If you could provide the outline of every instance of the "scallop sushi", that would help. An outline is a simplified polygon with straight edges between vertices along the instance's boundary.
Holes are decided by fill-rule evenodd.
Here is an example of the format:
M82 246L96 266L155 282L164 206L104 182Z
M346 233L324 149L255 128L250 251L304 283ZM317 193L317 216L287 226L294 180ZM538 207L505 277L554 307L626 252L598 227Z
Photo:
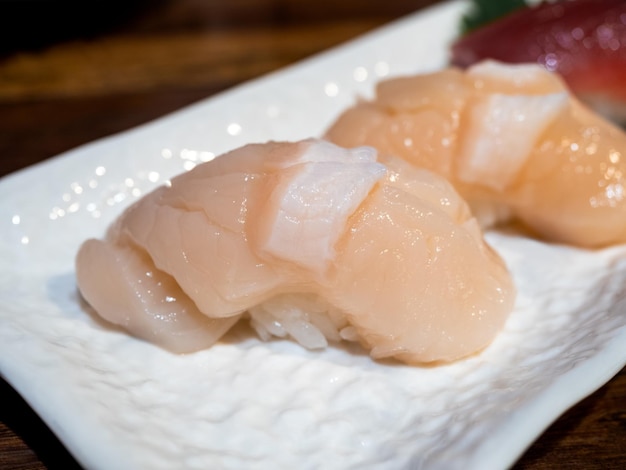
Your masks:
M395 154L414 165L432 170L448 179L467 201L483 227L512 220L521 221L537 235L545 240L593 248L626 242L626 133L588 108L572 95L560 76L534 64L508 65L494 61L484 61L470 67L465 71L452 67L436 72L391 79L378 83L374 100L361 100L341 114L328 130L325 137L338 145L347 146L372 145L383 153Z
M246 145L184 173L132 204L109 228L104 238L86 240L76 257L77 284L84 298L102 317L135 335L179 354L210 347L239 321L248 321L262 339L288 337L311 349L327 347L328 342L357 341L375 358L394 358L410 363L452 361L485 349L499 332L514 304L515 290L503 260L486 244L478 225L465 202L444 178L394 157L380 154L372 147L343 148L322 140L311 139L298 142L273 142Z

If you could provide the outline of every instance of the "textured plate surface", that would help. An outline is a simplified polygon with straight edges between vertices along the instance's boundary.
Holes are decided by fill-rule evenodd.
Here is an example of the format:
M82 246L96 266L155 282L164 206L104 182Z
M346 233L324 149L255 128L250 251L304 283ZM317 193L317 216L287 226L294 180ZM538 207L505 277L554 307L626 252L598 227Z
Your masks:
M564 410L605 383L626 363L625 246L594 252L550 245L501 233L488 233L488 239L507 261L520 290L517 305L503 333L479 356L441 367L425 368L377 363L358 350L332 347L322 352L309 352L287 341L262 343L245 329L237 330L212 349L185 356L175 356L102 325L80 302L75 289L73 258L80 243L89 236L100 236L109 222L130 202L173 175L244 143L274 139L296 139L320 135L333 118L359 94L367 95L380 77L435 69L445 64L447 45L455 33L463 3L453 2L415 15L296 66L248 84L137 129L88 145L0 181L0 372L26 398L84 466L94 469L237 468L368 468L413 469L505 469Z

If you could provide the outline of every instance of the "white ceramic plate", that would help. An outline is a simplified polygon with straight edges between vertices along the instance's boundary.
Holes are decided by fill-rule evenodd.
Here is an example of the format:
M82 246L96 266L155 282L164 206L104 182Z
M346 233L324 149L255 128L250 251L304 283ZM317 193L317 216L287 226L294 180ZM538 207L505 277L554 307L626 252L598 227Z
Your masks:
M589 252L496 233L487 236L509 264L519 288L518 304L503 333L479 356L443 367L427 368L377 364L360 351L332 347L322 352L309 352L288 341L262 343L245 330L234 331L222 344L192 355L176 356L101 325L81 304L75 290L73 259L79 244L87 237L101 235L109 222L130 202L166 179L211 156L248 142L318 136L357 93L367 95L380 77L434 69L446 64L446 47L454 35L464 3L454 2L414 15L321 56L233 90L138 129L80 148L0 181L0 372L27 400L84 466L94 469L295 468L383 468L498 469L508 467L561 412L605 383L626 363L626 318L623 298L626 275L625 247Z

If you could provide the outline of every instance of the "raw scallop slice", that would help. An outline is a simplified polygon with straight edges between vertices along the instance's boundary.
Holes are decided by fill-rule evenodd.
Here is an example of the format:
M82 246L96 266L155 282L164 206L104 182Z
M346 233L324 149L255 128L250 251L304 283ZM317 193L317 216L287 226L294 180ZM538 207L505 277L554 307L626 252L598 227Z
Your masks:
M175 352L183 352L209 347L234 325L239 317L233 317L225 319L209 317L200 313L191 299L180 288L171 276L158 270L144 251L129 245L116 245L92 239L82 245L77 266L77 276L80 281L81 294L104 319L121 326L133 334L158 344Z

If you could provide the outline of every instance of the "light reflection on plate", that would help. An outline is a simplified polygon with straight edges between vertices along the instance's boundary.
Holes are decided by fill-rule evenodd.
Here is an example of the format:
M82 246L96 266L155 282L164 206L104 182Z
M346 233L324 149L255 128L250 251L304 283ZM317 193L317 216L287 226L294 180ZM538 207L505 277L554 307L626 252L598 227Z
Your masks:
M453 2L409 17L340 48L205 101L143 127L91 144L0 181L0 230L0 371L55 431L82 464L90 468L377 468L384 462L385 468L505 468L564 410L602 385L626 363L626 318L623 302L626 267L624 246L592 253L498 233L487 234L490 242L503 255L513 273L521 295L504 332L480 356L432 369L375 363L359 350L332 347L322 352L308 352L289 342L261 343L244 329L235 330L222 344L196 354L177 357L105 326L92 317L76 295L73 272L74 253L84 238L101 235L110 221L128 204L174 175L235 147L252 141L291 140L320 135L333 118L359 95L368 96L380 77L437 69L446 63L446 45L454 35L463 3Z

